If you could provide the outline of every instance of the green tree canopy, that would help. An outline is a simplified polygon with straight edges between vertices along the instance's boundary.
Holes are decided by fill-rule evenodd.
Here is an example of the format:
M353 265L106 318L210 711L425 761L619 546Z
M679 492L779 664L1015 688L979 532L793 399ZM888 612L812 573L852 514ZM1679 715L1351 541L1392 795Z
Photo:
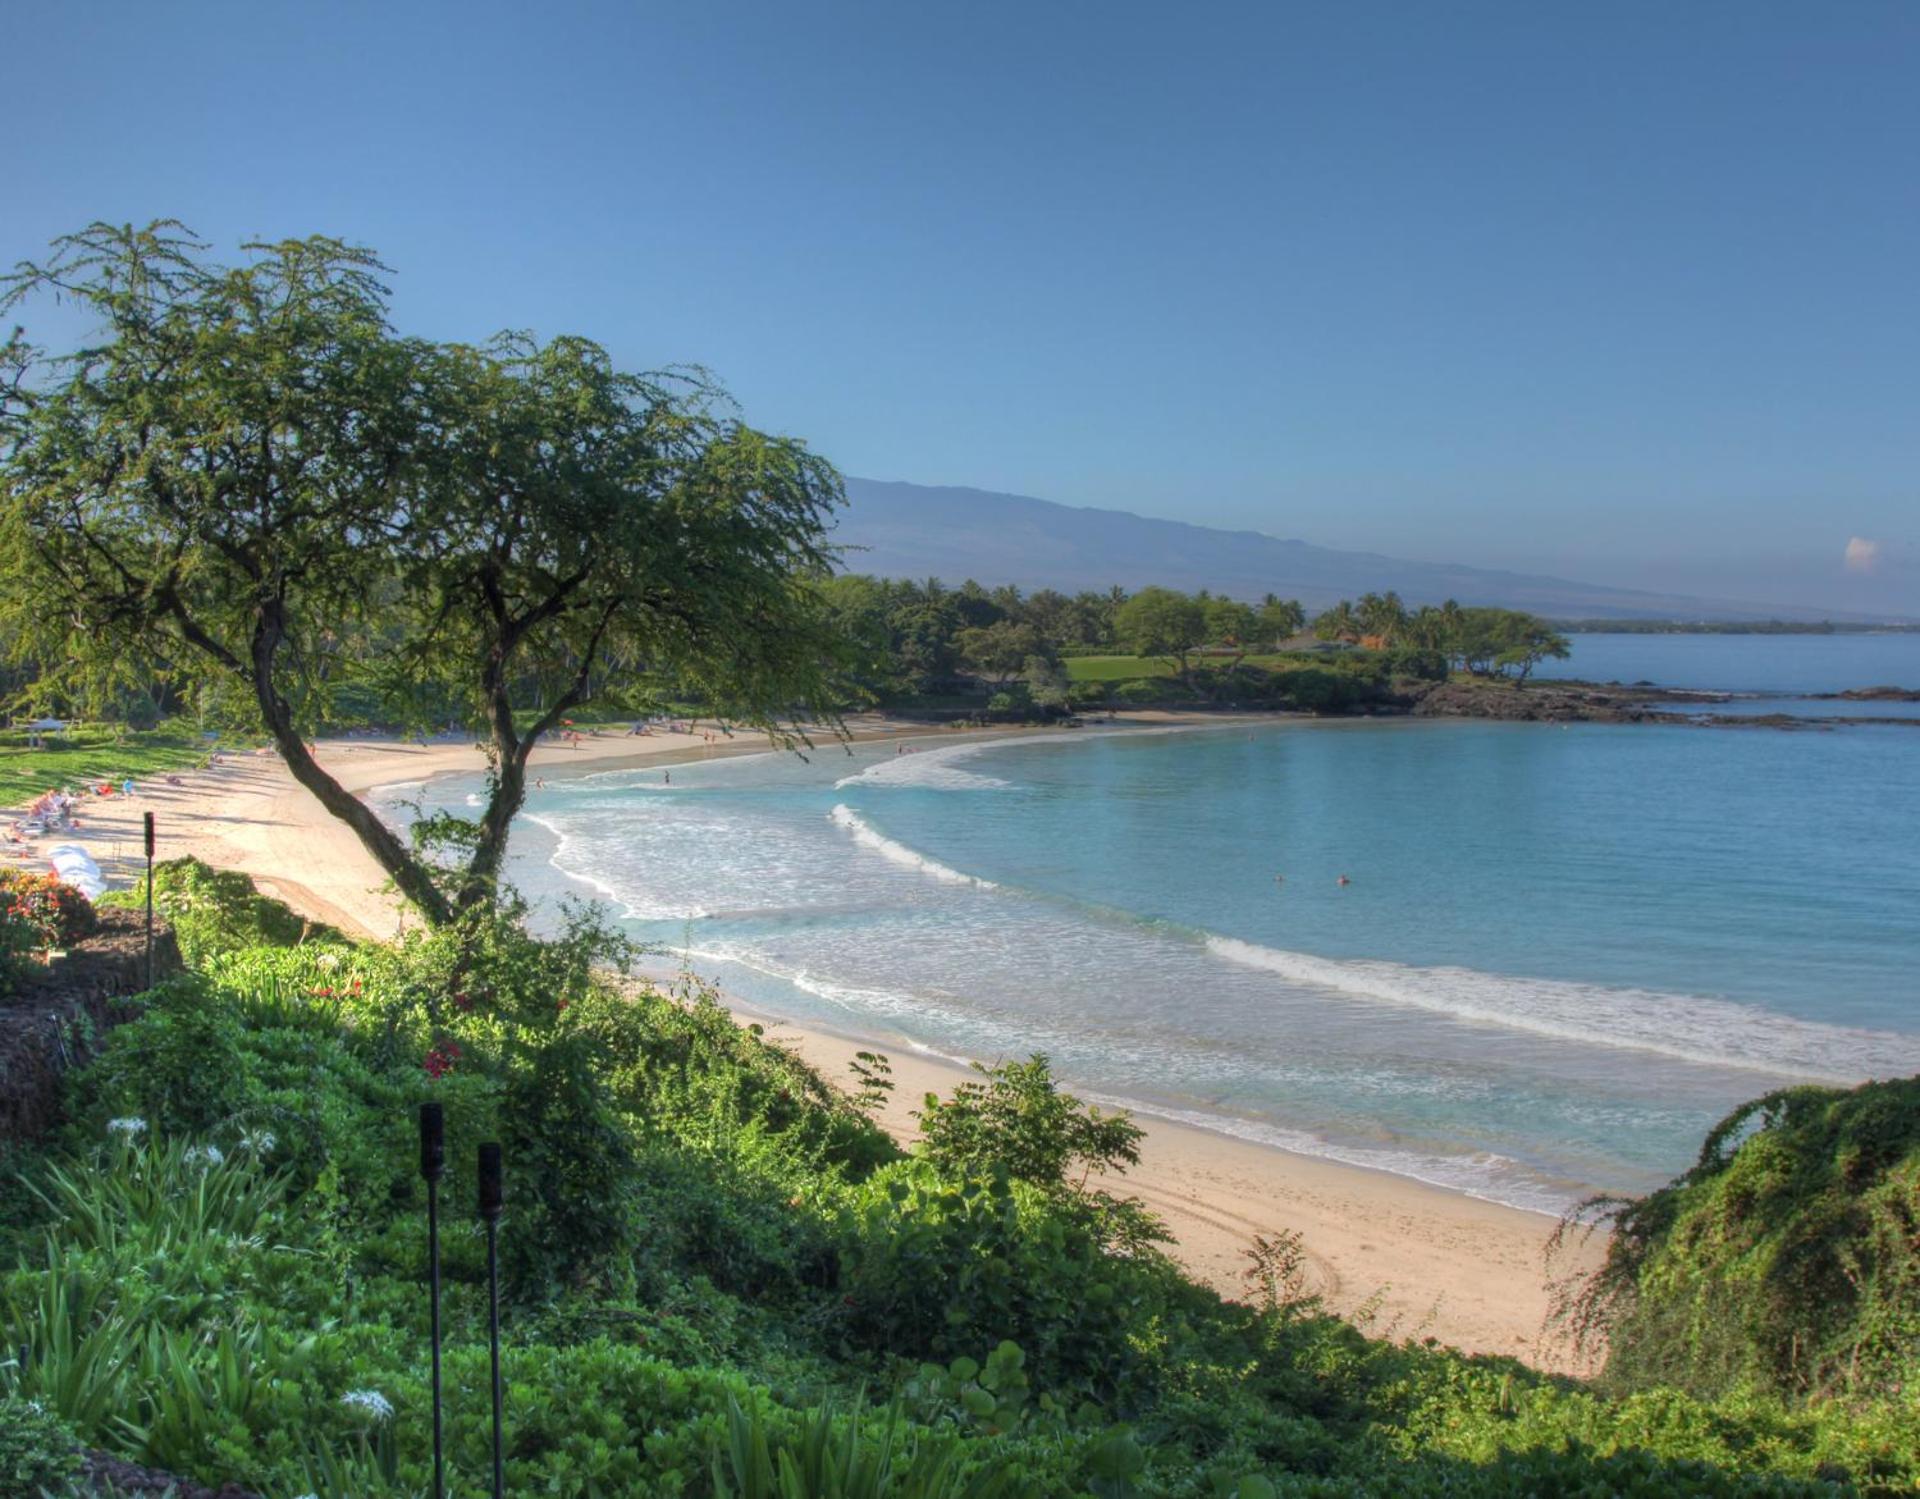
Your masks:
M1051 658L1051 651L1034 626L1004 619L987 626L963 629L958 635L957 646L961 659L971 670L988 679L995 688L1001 688L1023 672L1030 658Z
M841 492L837 474L801 444L744 427L701 372L627 376L589 341L504 335L483 346L438 345L394 333L372 253L325 237L247 245L242 263L222 265L177 224L93 226L8 277L2 311L45 293L80 304L101 326L87 347L56 356L13 343L0 441L0 581L9 625L80 672L151 661L175 680L205 680L243 694L294 776L352 829L408 899L436 924L491 896L535 741L589 696L663 686L696 691L725 713L792 743L797 713L828 714L837 643L813 582L827 570L824 525ZM461 861L447 870L404 842L316 762L304 740L340 682L373 681L399 702L454 703L466 723L483 725L493 771L480 818L450 830Z
M1258 612L1258 625L1261 635L1271 643L1280 643L1299 633L1305 624L1306 614L1299 600L1281 599L1270 593L1264 598Z
M1169 589L1151 586L1139 591L1120 605L1115 615L1115 633L1121 644L1138 656L1166 658L1183 677L1189 675L1189 656L1209 639L1207 611L1203 601Z

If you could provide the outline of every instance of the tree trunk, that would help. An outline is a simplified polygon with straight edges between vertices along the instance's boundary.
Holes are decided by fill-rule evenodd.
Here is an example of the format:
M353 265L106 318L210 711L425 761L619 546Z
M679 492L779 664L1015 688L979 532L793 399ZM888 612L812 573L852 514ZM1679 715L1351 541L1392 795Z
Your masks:
M432 926L445 925L454 913L425 863L364 803L319 766L296 729L291 709L273 683L273 663L285 631L276 605L264 607L253 638L251 681L260 711L277 750L297 782L308 789L331 815L348 825L400 891Z

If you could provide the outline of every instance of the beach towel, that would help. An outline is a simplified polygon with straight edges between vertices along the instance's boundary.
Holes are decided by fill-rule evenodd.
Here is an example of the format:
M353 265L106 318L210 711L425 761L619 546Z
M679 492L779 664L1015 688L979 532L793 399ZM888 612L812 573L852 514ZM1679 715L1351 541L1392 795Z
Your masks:
M47 857L54 872L61 881L77 889L91 901L106 891L106 883L96 862L86 849L79 845L66 843L57 845L47 851Z

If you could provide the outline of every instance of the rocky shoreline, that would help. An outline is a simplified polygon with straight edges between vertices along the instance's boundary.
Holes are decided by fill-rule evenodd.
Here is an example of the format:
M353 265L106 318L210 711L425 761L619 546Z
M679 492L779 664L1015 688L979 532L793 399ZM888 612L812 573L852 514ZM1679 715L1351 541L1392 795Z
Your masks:
M1712 712L1713 707L1733 701L1737 694L1639 685L1552 680L1521 684L1508 681L1466 681L1457 679L1428 685L1405 694L1405 705L1394 710L1416 717L1447 717L1532 722L1650 723L1702 727L1799 729L1870 725L1897 725L1920 728L1920 718L1849 715L1732 714ZM1805 696L1825 700L1920 702L1920 693L1890 686Z

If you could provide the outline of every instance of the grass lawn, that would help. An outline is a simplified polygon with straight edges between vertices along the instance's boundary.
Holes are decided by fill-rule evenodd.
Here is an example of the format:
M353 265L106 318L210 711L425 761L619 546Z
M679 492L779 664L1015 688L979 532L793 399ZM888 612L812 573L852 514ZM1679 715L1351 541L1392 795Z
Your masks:
M1129 655L1102 655L1066 658L1063 663L1070 681L1114 682L1137 679L1171 677L1175 668L1164 658L1145 658ZM1260 654L1246 656L1242 664L1270 669L1319 664L1314 657L1295 654ZM1194 658L1196 664L1203 667L1227 665L1233 658L1222 656L1203 656Z
M88 725L57 735L42 735L43 748L29 749L27 732L17 729L0 730L0 807L15 807L52 788L108 779L118 781L130 775L137 781L161 773L199 764L210 748L195 729L166 727L150 731L125 730L112 725Z
M1173 669L1169 662L1158 658L1145 658L1129 655L1069 657L1063 663L1070 681L1114 682L1134 679L1173 676Z

